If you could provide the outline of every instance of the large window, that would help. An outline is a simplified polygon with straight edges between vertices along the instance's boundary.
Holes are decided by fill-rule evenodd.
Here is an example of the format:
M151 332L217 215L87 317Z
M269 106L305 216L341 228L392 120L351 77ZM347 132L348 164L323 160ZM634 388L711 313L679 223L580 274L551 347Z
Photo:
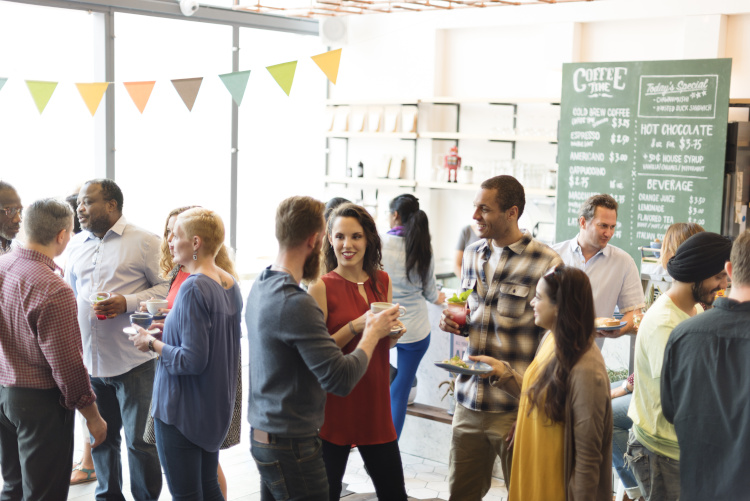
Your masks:
M0 77L9 79L0 91L0 178L14 185L25 205L41 197L66 196L73 192L80 181L94 176L96 118L92 118L74 84L103 79L96 76L93 45L96 15L85 12L27 5L0 1ZM43 113L39 113L24 80L54 81L59 82Z
M218 75L231 72L232 54L232 28L227 26L118 13L115 17L116 34L115 57L115 78L120 83L116 88L116 180L123 190L125 197L125 213L130 221L158 233L162 233L166 216L171 209L186 205L199 205L219 212L228 230L230 214L231 118L232 100ZM139 112L121 82L157 80L143 115ZM204 77L191 113L187 108L170 80L195 77Z
M321 118L325 107L326 77L309 57L327 51L316 37L249 29L241 29L240 68L252 70L247 90L239 115L238 231L237 237L238 265L240 270L253 272L269 264L276 251L274 223L276 207L281 200L291 195L308 195L322 198L323 183L325 134ZM298 60L290 97L284 93L265 68L266 66Z

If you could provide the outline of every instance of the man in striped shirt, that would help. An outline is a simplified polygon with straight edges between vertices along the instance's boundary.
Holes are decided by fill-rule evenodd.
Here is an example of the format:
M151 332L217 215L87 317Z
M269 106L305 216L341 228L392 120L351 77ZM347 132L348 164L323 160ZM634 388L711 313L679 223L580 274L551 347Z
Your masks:
M553 267L563 264L561 258L549 247L533 239L530 233L519 229L518 221L525 207L525 193L522 185L512 176L497 176L483 182L474 202L475 209L473 219L477 222L480 240L465 249L462 266L461 289L473 291L468 300L470 310L468 355L486 355L508 363L515 370L523 374L533 359L543 332L535 325L531 300L535 297L537 281ZM456 409L454 417L449 469L450 500L480 501L489 490L495 457L499 456L506 484L510 478L511 454L505 439L516 420L518 402L502 390L491 385L491 379L477 376L459 376L456 382ZM451 318L450 312L445 310L440 323L441 330L455 334L460 334L458 326Z
M73 452L73 413L77 408L86 419L93 448L103 442L106 436L107 424L100 416L82 357L82 347L74 294L57 272L61 271L52 260L65 250L73 228L73 212L66 203L49 199L36 202L28 208L24 223L28 242L26 247L0 257L0 462L4 483L1 499L65 500L67 496Z

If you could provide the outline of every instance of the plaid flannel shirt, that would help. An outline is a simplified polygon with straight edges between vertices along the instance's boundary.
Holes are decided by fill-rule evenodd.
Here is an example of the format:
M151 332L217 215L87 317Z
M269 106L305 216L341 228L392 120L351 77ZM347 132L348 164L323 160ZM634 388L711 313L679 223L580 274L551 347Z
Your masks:
M533 309L530 304L535 295L538 280L554 267L563 263L560 257L549 247L533 239L528 230L518 241L504 248L492 281L488 283L483 267L490 257L491 249L486 239L480 240L465 249L462 266L461 290L474 290L467 302L471 311L467 355L486 355L509 363L513 369L523 374L533 359L544 331L534 324ZM492 412L505 412L517 409L518 401L499 388L491 387L489 378L461 375L457 380L456 401L468 409Z
M86 407L95 401L96 397L91 387L88 373L83 363L81 336L77 319L76 299L71 289L55 271L62 272L52 259L38 252L21 248L0 258L0 385L36 389L49 389L57 387L62 392L60 404L69 409Z

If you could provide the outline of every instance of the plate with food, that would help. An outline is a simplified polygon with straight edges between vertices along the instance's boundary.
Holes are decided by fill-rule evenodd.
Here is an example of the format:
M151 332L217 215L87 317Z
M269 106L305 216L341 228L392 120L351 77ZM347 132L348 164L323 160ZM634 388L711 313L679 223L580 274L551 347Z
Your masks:
M137 331L131 326L123 328L123 332L128 335L133 335L137 334ZM154 328L146 331L148 334L153 335L159 334L161 331L156 328Z
M435 362L436 366L453 373L465 375L481 375L491 373L493 369L490 365L482 362L463 361L457 356L439 362Z
M599 331L609 331L621 329L623 327L628 323L614 318L601 317L595 318L595 329Z

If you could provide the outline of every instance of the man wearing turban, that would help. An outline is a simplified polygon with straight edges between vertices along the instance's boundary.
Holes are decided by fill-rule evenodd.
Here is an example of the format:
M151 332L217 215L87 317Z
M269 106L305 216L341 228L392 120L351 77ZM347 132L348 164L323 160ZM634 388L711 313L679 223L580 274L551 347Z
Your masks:
M673 286L660 296L643 317L636 340L635 355L635 384L628 415L633 421L625 457L646 500L677 501L680 497L680 449L674 427L663 414L660 387L665 348L673 330L678 324L704 311L699 303L712 304L718 291L727 287L727 273L724 268L730 256L731 248L730 240L715 233L703 232L692 236L679 246L675 254L668 262L667 269L673 280Z

